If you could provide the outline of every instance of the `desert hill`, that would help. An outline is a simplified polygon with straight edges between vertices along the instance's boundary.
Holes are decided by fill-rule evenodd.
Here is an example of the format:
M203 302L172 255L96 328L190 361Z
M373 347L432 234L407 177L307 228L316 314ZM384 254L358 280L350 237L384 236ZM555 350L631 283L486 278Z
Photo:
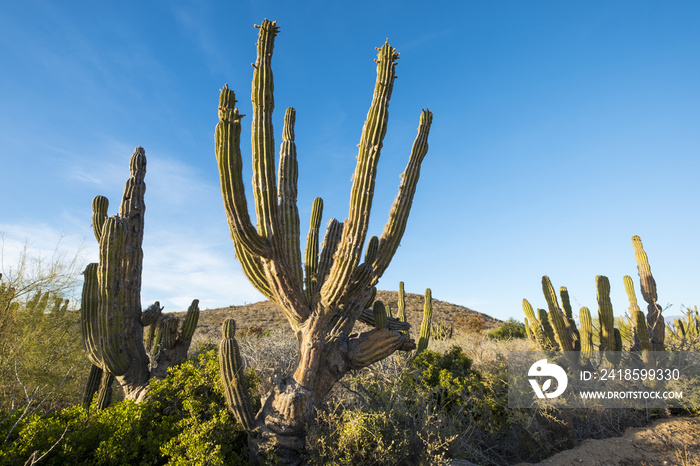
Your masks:
M200 341L219 341L221 324L228 317L235 318L238 329L256 332L268 330L289 329L288 323L276 304L269 301L262 301L255 303L237 306L229 306L224 308L208 309L201 311L195 338ZM453 324L455 331L466 331L475 319L480 320L486 330L500 326L501 321L463 306L433 299L432 303L433 311L433 323ZM419 329L422 318L424 297L418 294L405 293L407 319L416 333ZM393 315L397 316L398 306L398 292L379 290L376 297L390 307ZM175 315L185 315L183 311Z

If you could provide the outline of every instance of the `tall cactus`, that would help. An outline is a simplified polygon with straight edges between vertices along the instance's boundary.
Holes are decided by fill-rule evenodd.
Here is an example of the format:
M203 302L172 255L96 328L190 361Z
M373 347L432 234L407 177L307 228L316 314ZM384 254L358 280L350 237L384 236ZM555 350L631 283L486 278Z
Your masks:
M156 318L162 308L142 312L140 296L143 253L142 248L145 206L144 200L145 190L146 157L143 148L137 147L130 160L130 176L125 186L119 214L111 217L107 215L109 203L106 197L98 196L93 199L93 232L99 244L99 263L88 264L84 272L81 312L81 326L84 345L89 359L93 365L116 377L128 399L143 400L148 390L148 381L152 376L164 377L167 367L180 363L186 356L198 317L198 300L194 300L178 334L178 320ZM167 343L155 358L148 356L143 342L144 327L148 325L165 325L167 323ZM96 372L89 383L88 392L94 393Z
M647 323L652 332L650 336L652 347L654 351L664 351L665 327L664 317L661 315L662 309L657 303L658 298L655 279L652 275L647 256L639 236L633 236L632 240L635 253L635 257L638 264L638 271L640 280L642 296L647 304Z
M320 200L314 202L303 265L297 246L300 240L297 200L297 155L294 130L296 112L289 108L285 115L278 174L276 178L272 116L274 104L271 62L275 39L279 31L275 22L266 20L258 27L257 58L254 65L252 91L253 112L251 126L254 203L257 223L251 221L243 185L240 143L242 114L238 111L234 92L225 85L219 99L219 121L215 134L215 149L224 204L237 257L246 276L262 294L278 304L300 342L297 370L272 392L256 419L254 428L248 427L254 458L270 444L282 463L296 464L299 460L305 424L314 403L323 399L338 380L349 370L358 369L384 358L398 350L405 351L415 349L415 343L387 318L387 326L356 334L351 332L357 320L374 320L374 312L365 308L371 303L374 286L387 268L398 247L406 226L423 158L428 151L427 139L433 115L427 110L422 111L417 135L382 237L369 241L365 261L361 263L362 252L366 241L378 162L388 121L388 106L394 84L397 53L388 43L377 49L377 77L373 99L362 132L350 199L348 218L341 223L334 219L329 222L320 253L318 243L323 204ZM378 309L377 321L384 319ZM232 383L224 377L223 384Z

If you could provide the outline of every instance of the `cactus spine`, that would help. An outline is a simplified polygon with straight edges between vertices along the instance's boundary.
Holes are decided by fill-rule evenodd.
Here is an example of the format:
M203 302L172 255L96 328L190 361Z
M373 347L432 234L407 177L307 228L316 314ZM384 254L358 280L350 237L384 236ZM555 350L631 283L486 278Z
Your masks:
M143 253L142 248L145 206L144 200L145 190L146 157L143 148L137 147L130 160L130 177L126 183L118 215L107 216L109 204L107 198L100 196L94 197L92 205L92 222L93 232L99 244L99 263L88 264L84 272L81 312L81 327L84 345L89 359L93 365L105 372L100 392L101 406L108 402L111 382L104 377L116 377L128 399L143 400L148 390L148 381L151 376L164 377L167 367L177 364L185 357L198 317L197 299L190 307L181 332L176 331L179 323L174 317L160 318L160 307L150 308L142 313L140 296ZM157 360L148 358L143 339L144 326L159 325L161 334L165 335L165 349ZM88 392L94 389L93 373Z
M364 262L360 263L368 229L378 161L388 121L388 106L394 83L397 52L387 43L378 49L375 91L361 136L347 219L342 223L332 219L328 224L322 247L318 246L322 207L320 198L314 202L303 266L299 250L299 213L296 207L298 169L294 130L296 115L291 107L285 114L278 173L275 177L272 114L274 109L272 59L274 42L279 30L275 22L265 20L258 28L257 57L254 67L251 97L253 106L251 127L254 201L257 222L254 226L249 214L242 177L242 160L240 148L241 117L234 92L225 85L220 94L215 141L222 195L236 254L247 277L264 296L277 303L297 336L300 346L298 369L286 383L284 390L296 392L293 404L323 399L334 384L348 370L359 368L383 358L398 350L412 350L416 343L398 330L409 328L397 320L387 317L385 326L381 325L384 317L366 308L372 301L374 287L388 266L397 249L406 226L420 171L420 165L428 150L427 139L433 115L427 110L422 111L417 135L384 231L379 238L369 240ZM279 434L279 421L301 437L309 411L306 404L290 410L288 396L275 388L255 428L273 429L276 434L250 436L252 451ZM296 444L274 450L280 458L299 458ZM372 322L374 329L360 334L351 333L357 320ZM266 425L268 413L278 409L280 413L273 426Z

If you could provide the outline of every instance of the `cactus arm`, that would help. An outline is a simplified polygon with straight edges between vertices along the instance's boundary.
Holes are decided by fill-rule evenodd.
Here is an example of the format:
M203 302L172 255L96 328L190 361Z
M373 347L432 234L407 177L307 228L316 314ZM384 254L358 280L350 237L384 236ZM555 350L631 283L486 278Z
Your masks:
M242 175L242 161L240 149L240 136L241 130L240 121L242 117L236 107L235 93L225 85L221 92L219 102L219 122L216 127L215 134L215 149L220 178L220 184L226 212L233 240L239 247L256 256L268 257L270 253L270 248L268 240L260 235L252 224L249 216Z
M335 307L349 283L352 275L359 262L367 231L372 203L377 165L388 122L388 107L394 83L396 62L399 54L386 42L379 50L377 64L377 77L373 99L363 129L359 147L357 164L353 179L348 218L344 223L343 234L328 279L321 289L321 301L324 307L329 308Z
M322 217L323 207L323 200L318 196L313 203L309 231L307 236L307 240L305 254L305 279L307 298L309 302L312 300L317 284L317 276L319 261L319 231Z
M598 305L598 309L600 325L600 351L614 351L616 346L614 332L614 319L612 305L610 298L610 284L607 277L600 275L596 277L596 284Z
M124 287L124 278L122 274L121 259L125 253L127 230L123 221L116 217L110 217L105 221L102 242L100 246L100 259L98 272L99 292L99 310L98 315L99 351L106 367L112 374L120 376L126 372L130 364L129 356L124 349L126 345L129 323L127 314L124 310L128 304Z
M380 240L379 250L375 267L375 283L382 275L388 266L397 250L405 230L420 174L421 164L428 150L428 137L432 120L432 113L427 109L421 113L417 136L412 148L408 163L401 177L398 193L394 201L386 224Z
M164 317L162 313L158 313L153 321L146 328L144 338L144 342L145 350L148 354L151 360L155 360L160 349L160 340L156 340L156 336L160 337L160 328L162 320Z
M405 296L404 283L402 280L399 284L399 287L397 303L399 319L403 322L407 322L407 318L405 310Z
M560 294L562 301L562 306L567 319L573 319L573 314L568 291L567 287L562 286L560 289Z
M539 322L539 321L535 315L534 311L532 306L527 299L523 299L522 304L524 313L529 320L531 324L532 325L533 325Z
M523 310L526 316L525 321L529 331L532 335L533 341L533 347L537 349L544 349L546 345L545 338L541 323L535 315L533 308L527 299L523 299L522 304Z
M143 310L140 321L142 326L147 327L154 323L157 319L162 313L163 308L157 300L153 305L149 306L144 312Z
M665 329L665 321L661 313L661 307L657 304L658 298L656 284L650 268L647 255L643 248L640 236L634 236L632 239L635 252L635 257L637 262L642 294L644 299L647 303L647 320L651 333L652 346L654 351L664 351Z
M537 309L538 313L539 321L542 327L545 338L544 339L544 343L542 349L547 349L552 348L555 350L559 349L551 322L547 313L544 309Z
M639 340L640 348L644 351L652 351L652 346L648 330L645 319L644 313L641 311L635 311L633 314L633 318L637 329L637 333Z
M352 370L360 369L368 366L387 357L397 351L410 351L416 348L415 342L411 339L398 331L390 330L386 328L380 330L376 329L356 335L352 335L349 339L348 344L348 367Z
M559 309L555 309L549 312L548 316L553 328L556 340L562 351L574 351L574 345L572 337L565 324L565 315Z
M377 289L376 287L372 287L367 295L367 298L363 307L366 308L370 306L374 301L376 298L377 293Z
M627 296L630 303L629 309L632 322L632 345L631 350L640 350L639 334L639 330L637 327L635 318L636 312L641 312L640 308L639 308L632 278L626 275L623 279Z
M647 255L643 248L640 236L634 236L632 240L635 253L635 258L638 264L638 269L641 286L641 291L644 299L648 304L656 303L658 299L657 294L655 281L651 273Z
M303 273L301 255L299 247L300 235L300 222L297 204L298 165L294 131L295 118L296 114L294 108L288 107L285 113L278 173L279 201L279 209L282 220L281 224L282 234L285 245L284 250L289 267L295 274L296 281L300 289L303 282Z
M175 316L171 315L166 315L162 322L162 345L164 349L169 350L174 348L177 341L179 320Z
M275 298L270 287L263 268L262 263L259 257L255 256L245 249L242 243L235 240L233 242L236 256L238 259L244 273L254 287L269 300L274 301Z
M342 236L343 223L334 218L329 221L321 248L321 251L319 257L319 262L317 274L317 293L325 281L332 266L333 258L338 246L338 244Z
M109 202L107 198L103 196L97 196L93 199L92 204L93 215L92 218L92 225L94 234L99 244L102 235L102 231L104 222L107 217Z
M637 335L639 340L639 344L642 354L642 358L644 363L647 368L653 368L655 364L652 352L653 348L651 339L650 339L644 314L642 311L635 311L633 315L634 322L637 329Z
M373 307L374 324L376 329L380 330L385 328L387 323L387 310L384 304L380 301L375 301Z
M535 348L539 346L530 327L529 321L527 317L525 317L524 320L525 328L526 332L526 336L531 348Z
M568 290L564 287L561 288L562 298L566 297L566 304L568 307L568 312L566 315L560 308L554 288L549 277L545 275L542 280L543 293L547 302L549 310L549 319L555 331L555 336L559 339L567 340L564 344L558 340L561 348L567 348L563 351L575 351L580 348L579 334L571 315L571 310L568 298ZM562 326L559 330L557 328L558 324Z
M102 374L102 376L97 394L96 409L101 410L107 408L111 403L113 391L112 387L115 379L114 375L108 372L104 371Z
M251 432L255 427L255 422L253 411L248 392L248 386L240 356L240 352L235 338L235 323L232 319L228 319L224 322L223 329L223 337L220 343L219 348L220 377L224 388L224 392L228 408L236 417L243 426L246 431Z
M83 399L83 405L87 408L89 407L95 394L98 391L103 372L102 368L92 363L91 368L86 385L85 393Z
M365 254L365 263L372 264L375 260L377 258L379 245L379 240L376 236L372 236L369 241L367 247Z
M386 324L386 328L390 330L398 330L404 332L408 336L408 332L411 327L409 323L405 322L393 317L387 316ZM357 320L370 326L376 327L375 317L373 309L364 309L360 314Z
M199 319L200 313L198 306L199 302L199 299L194 299L187 311L185 318L183 322L182 328L178 337L178 341L182 343L187 343L189 347L189 342L194 334Z
M629 276L624 276L623 280L625 285L625 289L630 303L629 309L631 314L635 312L640 310L637 299L632 278Z
M144 218L146 206L144 200L146 188L144 180L146 173L146 161L145 152L142 147L137 147L130 159L130 176L125 185L119 212L120 217L126 222L125 227L127 229L124 248L122 252L122 274L124 278L124 297L126 306L127 320L130 327L134 326L140 319L142 309L141 305L140 296L142 281L142 274L143 252L142 246L144 230Z
M587 353L592 353L594 350L593 342L592 338L593 334L592 320L590 310L586 307L582 307L580 310L579 316L581 324L580 334L581 338L581 351Z
M614 351L619 352L621 352L623 349L622 335L619 329L620 328L614 328L614 338L615 344Z
M99 289L97 275L99 265L95 262L88 265L83 273L84 281L82 290L81 311L81 328L83 343L89 360L95 366L101 367L103 364L102 358L100 354L98 322L99 308Z
M259 30L257 46L257 56L254 68L251 96L253 111L251 130L251 144L253 164L253 191L258 222L258 231L260 235L273 241L275 236L281 233L277 197L274 139L272 120L272 116L274 108L273 81L273 75L271 65L275 37L279 30L275 22L265 19L260 26L256 26Z

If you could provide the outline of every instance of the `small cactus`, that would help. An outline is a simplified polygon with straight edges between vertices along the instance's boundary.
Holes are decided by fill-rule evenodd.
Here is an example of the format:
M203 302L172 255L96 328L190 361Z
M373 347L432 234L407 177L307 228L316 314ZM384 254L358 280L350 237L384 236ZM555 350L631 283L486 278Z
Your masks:
M432 294L430 288L427 288L425 294L424 305L423 318L420 330L420 334L415 353L417 355L427 348L430 337L432 314Z
M225 398L229 409L236 417L246 430L252 430L255 425L255 420L248 392L248 385L244 372L237 341L235 339L235 331L236 327L234 319L226 319L222 326L222 339L219 345L219 353L220 375L223 382Z

